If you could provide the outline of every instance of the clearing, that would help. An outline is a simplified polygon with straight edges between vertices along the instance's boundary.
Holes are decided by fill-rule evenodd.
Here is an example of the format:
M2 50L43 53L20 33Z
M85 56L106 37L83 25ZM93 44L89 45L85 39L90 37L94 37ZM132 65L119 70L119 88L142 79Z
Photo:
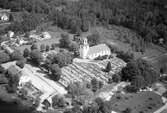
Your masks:
M97 27L91 28L90 32L97 32L101 35L99 36L102 37L104 42L106 42L110 43L114 47L118 48L118 50L121 50L126 52L127 51L134 53L135 57L136 58L147 57L147 59L159 56L167 52L166 51L164 48L163 48L159 46L152 44L147 45L146 50L143 55L139 52L135 52L132 48L130 44L131 43L140 43L140 40L137 39L139 36L133 31L127 28L125 28L121 26L119 26L111 25L108 29L103 27Z
M131 113L152 113L164 105L162 101L161 96L160 96L153 92L147 91L146 92L142 92L135 94L124 94L126 95L121 94L117 94L111 98L110 103L113 109L120 111L123 111L128 108L132 110Z

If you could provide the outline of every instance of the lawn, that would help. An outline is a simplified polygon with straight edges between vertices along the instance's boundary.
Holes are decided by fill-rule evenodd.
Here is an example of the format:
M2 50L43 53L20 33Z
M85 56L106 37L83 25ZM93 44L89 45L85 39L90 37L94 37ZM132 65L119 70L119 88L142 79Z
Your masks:
M105 42L109 43L110 44L114 46L112 47L116 47L119 50L123 51L127 52L126 51L134 53L135 58L139 58L143 57L147 58L147 59L156 57L161 55L165 53L166 51L165 49L159 46L152 44L147 45L146 50L143 55L139 52L135 52L132 48L130 44L130 43L135 42L133 43L137 43L141 42L136 38L138 37L135 32L126 28L119 26L111 25L110 28L98 27L90 28L92 29L88 32L94 33L92 32L98 32L100 36L101 38L102 36L102 41ZM91 34L89 33L84 33L87 34Z
M167 71L167 66L166 68L167 64L167 53L166 53L155 57L154 57L147 59L146 60L150 62L151 62L151 63L155 69L159 71L161 68L165 68L165 73L167 73L166 69Z
M161 97L153 92L149 92L149 91L147 92L142 92L135 94L128 94L124 95L120 94L117 94L111 98L110 102L113 109L117 110L122 111L128 108L130 108L132 112L130 113L152 113L158 109L162 106L163 106L163 101L162 103Z

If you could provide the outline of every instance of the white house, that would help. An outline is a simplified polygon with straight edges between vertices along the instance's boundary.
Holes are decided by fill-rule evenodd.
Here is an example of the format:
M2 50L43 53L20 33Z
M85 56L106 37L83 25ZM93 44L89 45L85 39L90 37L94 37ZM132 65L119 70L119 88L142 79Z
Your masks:
M6 14L2 14L4 15L1 15L1 20L4 21L8 21L9 19L7 15Z
M7 35L9 38L13 38L14 36L14 32L12 31L8 31Z
M9 21L9 16L10 10L6 9L1 9L0 7L0 21L7 22L5 21Z
M84 38L82 41L81 45L80 46L80 51L79 49L80 53L80 57L84 59L91 59L92 60L98 57L99 56L100 56L109 55L107 56L111 55L111 52L109 47L105 44L100 44L95 46L89 47L89 45L87 39L88 38Z

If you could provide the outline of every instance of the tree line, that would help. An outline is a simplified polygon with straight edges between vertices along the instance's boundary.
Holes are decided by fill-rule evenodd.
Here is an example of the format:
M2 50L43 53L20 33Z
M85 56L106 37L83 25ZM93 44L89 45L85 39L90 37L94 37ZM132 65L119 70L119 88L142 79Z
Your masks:
M23 19L23 22L19 23L14 23L13 28L17 30L22 30L21 28L23 27L25 32L33 29L40 24L41 19L47 21L53 21L55 24L64 29L68 29L72 33L78 33L84 32L89 30L89 26L104 25L106 26L111 24L120 25L132 29L142 36L143 40L147 42L152 42L158 44L161 38L162 45L165 46L167 41L166 42L167 32L167 20L165 7L167 3L165 0L125 0L127 1L121 0L117 1L113 0L80 0L77 2L71 2L55 0L6 0L5 2L3 1L0 2L0 7L4 8L8 8L15 12L25 12L30 13L28 17Z

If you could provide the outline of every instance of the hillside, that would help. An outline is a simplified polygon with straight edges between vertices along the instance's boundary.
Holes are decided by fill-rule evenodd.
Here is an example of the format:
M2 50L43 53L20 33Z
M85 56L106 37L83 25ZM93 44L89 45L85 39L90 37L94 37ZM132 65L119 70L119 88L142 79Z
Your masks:
M144 58L149 60L150 59L164 54L167 51L164 48L157 45L153 44L146 43L146 42L142 40L142 37L132 30L129 29L121 26L111 25L107 28L103 27L92 27L89 32L84 33L81 35L86 36L92 34L90 33L94 33L98 32L101 38L102 42L104 42L111 45L121 51L133 53L136 59L137 58ZM143 51L141 52L137 50L143 49Z

